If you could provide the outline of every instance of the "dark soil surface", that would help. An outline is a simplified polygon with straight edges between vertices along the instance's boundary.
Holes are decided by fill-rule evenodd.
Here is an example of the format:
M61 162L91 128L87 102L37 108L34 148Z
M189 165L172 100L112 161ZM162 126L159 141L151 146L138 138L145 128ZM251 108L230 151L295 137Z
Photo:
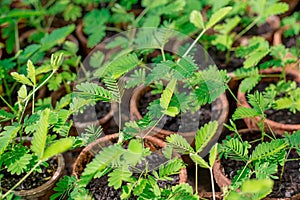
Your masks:
M219 70L227 70L227 72L232 72L238 68L239 68L244 65L243 64L244 59L235 57L231 52L230 58L228 63L226 63L226 52L220 51L213 47L208 49L208 53L217 66Z
M163 128L161 129L168 130L174 132L190 132L195 131L206 123L207 123L212 120L211 119L212 116L211 105L206 105L202 107L201 108L201 109L194 113L180 114L176 117L164 116L162 120L159 122L158 127ZM159 96L161 95L154 95L150 93L152 92L147 92L139 101L139 105L138 109L142 116L143 116L148 112L147 108L151 102L161 97Z
M106 175L99 178L94 179L87 185L87 189L92 193L94 198L98 200L115 200L120 199L122 189L115 190L113 187L108 186L108 176ZM150 154L152 155L147 156L147 158L149 170L157 168L160 164L165 162L166 160L165 158L155 153ZM171 181L158 181L158 185L162 188L169 187L173 186L179 183L179 175L176 175L172 176L173 180ZM141 164L137 165L135 169L132 169L134 173L134 177L137 178L141 175L137 173L140 169L140 171L144 170L145 166L145 162ZM136 198L138 197L132 196L128 199L138 199Z
M271 109L269 110L268 110L264 113L266 114L268 119L284 124L300 124L300 112L296 112L296 114L294 114L288 110L287 109L281 110L277 110Z
M300 192L300 182L299 161L290 161L285 164L284 174L283 175L282 180L279 179L275 180L272 193L267 196L269 197L277 198L290 197ZM241 169L245 166L245 163L241 161L236 161L222 158L221 162L225 170L225 174L229 177L228 178L232 180L235 175L236 175L238 170ZM296 158L300 158L299 157L295 151L291 151L290 155L289 155L288 159ZM281 171L281 166L278 167L278 172L274 175L278 177L280 177ZM249 152L251 153L255 148L258 143L254 143L250 149ZM257 136L251 139L252 140L256 139L259 137ZM248 136L247 140L248 139L253 136ZM243 139L245 139L244 136ZM251 177L254 178L256 177Z
M42 171L41 173L37 172L34 172L28 177L15 189L16 191L23 190L28 190L36 188L42 185L52 178L52 177L56 171L58 166L57 160L55 159L50 159L48 162L49 166L47 167L41 166ZM18 181L26 175L26 173L23 173L19 175L12 175L8 172L3 172L4 176L1 180L1 186L8 189L12 188Z
M296 36L286 38L284 37L283 36L282 41L285 46L285 47L289 48L297 46L297 40L298 40L300 39L300 35L296 35Z
M88 122L95 121L95 120L103 118L104 116L108 114L111 108L111 107L110 103L106 102L99 101L95 106L88 106L84 109L83 113L79 113L78 115L73 116L73 120L77 122Z

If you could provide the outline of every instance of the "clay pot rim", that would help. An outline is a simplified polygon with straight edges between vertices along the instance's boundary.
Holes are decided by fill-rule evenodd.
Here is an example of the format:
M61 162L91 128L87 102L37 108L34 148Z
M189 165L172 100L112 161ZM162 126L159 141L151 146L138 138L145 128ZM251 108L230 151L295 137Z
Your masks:
M276 130L276 133L280 135L280 134L284 134L285 131L291 132L300 129L300 124L283 124L269 119L265 119L265 123L269 124L272 129ZM237 97L240 103L241 104L237 103L238 108L239 107L242 106L244 107L251 108L250 104L248 102L246 97L246 93L240 91L240 85L239 87ZM295 79L296 82L300 83L300 79L299 75L295 73L296 72L291 70L286 72L288 73L286 74L294 75ZM275 70L269 69L271 70L261 70L266 73L276 72L280 72L282 70L280 69ZM259 121L260 119L260 117L255 117L255 119ZM249 118L245 118L244 121L245 119L247 120ZM254 127L250 127L248 128L252 128Z
M220 159L217 159L213 167L213 172L215 180L217 184L220 188L222 191L222 188L230 185L231 184L231 180L225 175L224 169ZM296 194L291 197L281 198L269 198L267 197L263 199L267 200L284 200L295 199L295 200L300 198L300 193ZM254 132L262 132L258 129L242 129L238 131L240 134L244 134L249 132L253 133ZM234 134L233 132L232 134ZM280 135L279 133L278 135Z
M62 154L57 154L59 155L56 155L58 165L56 170L53 176L46 182L40 186L36 188L28 190L12 191L18 196L30 196L39 194L44 195L44 193L52 188L58 180L63 174L65 166L64 158L63 158ZM35 197L37 197L36 195Z
M130 100L130 117L134 122L134 118L137 117L137 119L141 119L143 117L142 116L138 109L138 101L144 94L150 90L151 90L150 86L141 85L135 89L132 96ZM229 104L227 98L225 94L221 94L217 99L216 101L219 100L221 105L222 107L219 118L217 120L219 124L223 124L226 120L228 116L229 108ZM158 133L160 133L166 136L173 134L175 132L163 129L156 127L154 127L153 132ZM193 131L189 132L177 132L175 133L183 134L187 136L191 135L195 135L196 131Z
M105 135L105 136L100 138L89 144L81 151L76 160L73 166L72 176L73 174L78 180L79 178L79 176L76 170L76 166L78 166L81 164L83 157L86 153L91 151L91 149L99 143L112 140L113 139L117 139L118 137L118 133L113 133L115 134ZM162 148L165 147L166 143L163 141L157 138L151 136L147 136L143 139L149 140L151 142L156 144ZM187 172L186 168L182 168L180 172L179 177L180 178L179 183L186 183L187 181Z

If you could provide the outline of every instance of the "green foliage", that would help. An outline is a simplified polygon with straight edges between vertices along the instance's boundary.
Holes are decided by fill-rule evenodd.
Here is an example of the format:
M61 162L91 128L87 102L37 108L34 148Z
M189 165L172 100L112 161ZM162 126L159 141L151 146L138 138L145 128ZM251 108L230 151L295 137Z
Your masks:
M231 139L224 140L220 146L219 144L219 148L220 156L224 156L225 159L230 158L235 160L246 161L248 160L248 151L251 146L247 141L241 141L237 138L229 138Z
M160 105L165 111L162 112L168 111L170 102L174 92L177 82L177 80L176 79L172 79L168 84L167 86L164 90L161 96L160 101ZM178 113L177 111L176 115Z
M262 94L257 91L256 90L254 94L248 94L248 101L252 108L244 107L238 107L235 111L232 117L234 120L238 119L247 118L253 118L257 116L260 116L261 118L265 118L265 114L264 113L267 109L268 108L268 104L264 104L269 102L265 99Z
M211 140L212 138L215 134L217 130L218 126L218 122L217 121L213 121L206 124L197 131L197 134L195 138L196 152L201 152L207 145Z
M276 159L281 153L281 152L285 150L285 148L287 145L284 141L283 139L275 139L277 140L272 140L270 143L266 142L264 142L258 145L254 150L251 155L250 159L254 161L257 160L271 160L269 161L276 160Z
M232 9L232 7L225 7L223 8L222 8L213 13L208 22L206 23L205 28L208 29L212 27L228 14Z
M77 93L78 93L80 97L94 100L95 101L99 101L99 100L107 102L111 102L109 101L113 100L113 96L111 92L103 87L95 83L82 83L78 85L76 85Z
M79 136L76 137L76 141L75 144L79 146L86 146L91 143L98 139L102 134L103 136L103 130L101 126L97 127L96 127L93 125L86 127L84 132Z
M94 177L99 177L101 176L101 172L107 168L107 167L111 166L112 162L117 162L120 158L120 157L124 152L124 151L120 145L112 145L106 148L103 148L103 150L95 156L95 158L88 164L87 165L82 174L81 179L81 184L83 185L87 185L90 180Z
M15 116L15 115L4 110L5 109L0 109L0 121L2 122L10 120L16 117Z
M131 182L132 178L131 179L132 173L128 168L128 166L124 165L115 169L108 175L109 177L109 181L108 185L114 187L114 189L119 189L122 185L122 181Z
M183 161L176 158L177 159L172 159L168 161L165 165L161 165L160 164L159 169L157 174L156 171L153 171L153 173L154 177L158 180L168 180L170 179L169 176L174 175L180 173L180 171L184 166L184 165Z
M112 78L116 79L120 77L136 67L138 65L139 61L137 55L133 53L134 54L127 54L120 56L116 58L105 66L104 73L102 70L104 69L101 69L96 72L96 76L104 76L102 75L112 76Z
M50 113L50 109L45 109L45 110L41 112L41 114L39 122L37 123L37 127L35 132L34 132L32 141L31 150L37 155L39 159L42 159L44 155L44 151L46 146L46 142L48 130L48 122Z
M257 200L262 199L272 192L273 185L274 183L272 180L268 179L263 179L259 180L254 179L250 180L246 180L246 181L242 183L241 190L240 192L231 191L225 198L227 200L239 199L252 200Z
M54 46L58 44L61 44L66 38L71 33L75 30L75 25L70 25L68 26L64 26L66 27L59 28L55 30L49 34L47 34L42 38L40 42L41 44L41 51L45 51L50 49Z
M169 146L177 152L184 155L185 154L195 153L193 149L186 140L186 139L181 136L182 135L176 134L172 134L166 138L167 144Z
M197 73L194 82L195 80L195 86L196 88L194 92L197 98L198 104L202 105L213 102L215 100L223 93L224 93L226 88L226 84L229 80L225 71L218 71L216 67L215 66L211 66L207 69Z
M134 73L130 75L130 79L128 80L126 84L126 88L132 88L136 86L140 85L144 83L146 78L146 73L144 69L137 69L139 70L134 70Z
M288 143L290 148L294 148L298 153L300 156L300 132L299 130L294 132L292 133L294 134L286 134L285 136L286 141L287 139L287 143Z
M105 26L108 21L109 21L110 15L109 11L107 9L103 8L101 10L95 9L85 15L83 19L83 31L87 36L88 34L88 41L87 46L90 48L94 47L97 44L104 38L105 34L105 30L106 30Z
M288 29L283 32L284 37L291 37L300 33L300 24L297 22L300 20L300 16L299 12L294 12L292 15L284 17L281 22L283 26L287 26L289 27Z
M58 198L63 198L67 196L70 196L73 189L74 189L76 181L77 180L75 176L70 176L72 177L66 176L65 176L60 179L59 180L56 184L56 185L53 190L56 192L55 194L51 195L50 199L53 200L57 199Z
M0 137L0 155L4 152L9 144L17 135L17 134L21 127L19 126L6 126L5 125L3 133L2 131Z
M71 138L63 138L58 140L57 140L53 142L48 145L44 152L43 158L41 159L46 160L47 160L52 157L60 153L62 153L66 151L72 147L73 145L73 139Z

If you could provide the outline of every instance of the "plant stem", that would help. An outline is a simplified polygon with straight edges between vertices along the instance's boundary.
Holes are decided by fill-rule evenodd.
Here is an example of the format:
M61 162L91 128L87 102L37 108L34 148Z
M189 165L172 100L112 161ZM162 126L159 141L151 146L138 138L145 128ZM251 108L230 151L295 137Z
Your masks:
M30 175L42 162L43 161L38 161L38 162L25 176L17 183L8 191L2 196L3 199L9 194L16 188Z
M0 97L5 104L15 113L16 112L12 106L4 99L2 95L0 95Z
M33 93L32 98L32 114L34 114L34 110L35 106L34 102L35 100L35 93ZM33 87L33 90L35 90L35 84Z
M122 32L122 30L116 27L106 27L106 31L111 31L118 32L118 33Z
M121 144L124 140L124 135L122 131L121 133L121 117L122 119L121 112L121 98L120 101L118 103L118 118L119 122L118 124L119 128L118 126L119 132L118 143Z
M282 179L285 167L285 163L289 160L287 159L290 153L291 149L289 149L289 150L284 161L281 172L280 177L280 182Z
M134 27L137 27L138 23L142 18L149 10L149 7L148 7L144 9L135 20L133 23Z
M242 171L236 180L236 182L239 181L239 180L247 167L251 162L251 159L249 162L248 160Z
M188 54L192 49L195 45L205 32L206 30L207 29L203 29L202 31L198 36L187 50L182 57L186 57Z
M161 54L162 54L163 61L166 61L166 59L163 47L159 50L161 50Z
M254 26L256 25L256 24L260 19L260 17L256 17L258 18L254 18L256 19L251 23L242 31L237 35L236 40L237 40L249 30Z
M150 129L151 130L147 131L147 133L142 137L145 138L154 128L155 127L156 127L161 119L164 117L164 113L157 121Z
M209 170L210 170L211 184L212 188L213 200L215 200L215 190L214 185L213 174L212 167L210 167Z
M236 102L240 105L241 105L241 104L237 98L232 91L228 85L227 88L230 93Z
M195 190L197 191L195 191L197 195L198 193L198 165L199 164L195 163L195 168L196 166L195 171Z
M37 87L24 99L24 101L28 100L33 94L34 93L42 87L45 83L49 81L49 79L53 76L56 71L57 70L53 70L49 76Z

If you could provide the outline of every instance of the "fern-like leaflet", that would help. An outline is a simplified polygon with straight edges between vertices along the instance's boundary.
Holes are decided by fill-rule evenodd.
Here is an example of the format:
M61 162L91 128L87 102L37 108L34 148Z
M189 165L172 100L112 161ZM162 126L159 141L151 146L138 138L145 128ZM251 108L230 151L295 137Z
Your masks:
M275 139L277 140L273 140L270 142L264 142L258 145L252 153L250 158L252 161L259 160L268 160L272 161L276 160L279 155L284 151L287 145L287 143L283 140L285 139Z
M216 132L218 127L218 123L217 121L213 121L206 124L197 131L197 134L195 138L196 142L196 152L201 152L211 140L213 136L214 136Z
M102 171L110 167L112 167L112 163L114 162L118 162L121 156L124 152L124 149L119 145L112 145L102 149L102 151L96 155L94 159L88 164L87 165L82 174L80 181L81 184L84 185L88 184L93 177L97 178L101 176L102 175Z
M252 146L246 141L242 142L237 138L231 138L228 140L224 140L222 144L220 147L221 156L223 156L227 159L228 158L235 159L233 160L247 161L248 159L248 149Z
M99 100L107 102L110 102L113 98L113 96L110 91L95 83L82 83L76 86L76 87L78 95L81 97L89 99L93 99L95 101L99 101Z
M186 140L185 138L184 138L180 135L176 134L172 134L166 138L167 144L169 146L175 150L177 152L184 155L185 154L195 153L193 149Z

